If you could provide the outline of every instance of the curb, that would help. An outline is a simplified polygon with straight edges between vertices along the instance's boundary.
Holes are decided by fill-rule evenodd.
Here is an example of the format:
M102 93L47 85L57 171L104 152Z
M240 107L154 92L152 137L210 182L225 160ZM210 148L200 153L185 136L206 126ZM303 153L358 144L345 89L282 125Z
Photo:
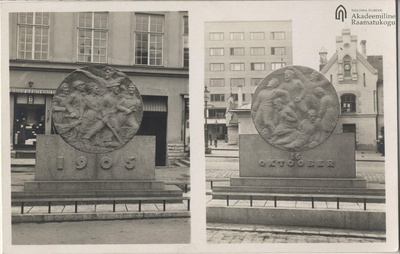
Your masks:
M366 233L366 234L358 232L357 233L353 232L345 233L347 232L335 232L324 229L324 231L308 230L304 230L282 229L263 229L251 228L250 224L249 227L245 228L236 227L232 228L216 227L206 227L207 230L234 231L247 232L266 233L281 234L304 235L315 235L326 236L333 237L331 236L340 237L349 237L360 238L381 239L386 239L386 234L376 234Z
M166 218L190 218L190 212L186 211L176 211L174 212L128 212L98 213L80 213L50 214L25 214L21 215L17 214L12 215L12 223L49 222L55 222L78 221L107 220L115 220L138 219L143 219Z

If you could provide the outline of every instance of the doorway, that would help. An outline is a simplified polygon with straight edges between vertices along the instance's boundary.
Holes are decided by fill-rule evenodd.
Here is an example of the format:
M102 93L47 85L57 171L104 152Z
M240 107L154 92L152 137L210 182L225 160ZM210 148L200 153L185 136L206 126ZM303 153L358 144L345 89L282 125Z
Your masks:
M166 166L166 158L167 146L166 142L167 132L167 112L154 112L144 111L141 125L136 135L150 135L156 137L156 159L155 157L156 166Z

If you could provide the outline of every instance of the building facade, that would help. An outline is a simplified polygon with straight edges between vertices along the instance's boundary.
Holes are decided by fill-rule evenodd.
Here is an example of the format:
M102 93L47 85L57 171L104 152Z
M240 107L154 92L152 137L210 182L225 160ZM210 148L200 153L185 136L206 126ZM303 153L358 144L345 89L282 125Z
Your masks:
M205 22L205 84L210 92L210 99L207 110L208 114L207 126L209 134L208 138L229 140L230 143L235 143L237 136L237 118L228 114L226 119L226 114L232 107L232 102L238 107L251 103L251 98L256 87L261 80L272 71L288 65L292 65L293 60L292 45L292 25L291 21L233 21L229 22Z
M367 56L366 41L362 40L358 46L358 42L357 35L352 35L350 29L342 29L342 35L336 37L336 52L327 62L327 54L326 50L320 50L320 66L321 72L334 86L338 94L341 108L341 114L335 132L353 132L356 136L356 149L376 150L378 138L384 128L383 79L383 56Z
M63 79L76 69L92 65L108 65L123 72L132 79L142 96L144 109L142 124L137 135L156 135L156 165L170 165L177 159L185 156L186 139L185 126L189 116L188 103L189 61L188 32L188 12L182 12L113 12L82 12L80 13L10 13L10 30L10 101L11 131L10 135L12 154L23 156L24 152L35 151L36 134L56 134L52 124L51 110L53 95Z

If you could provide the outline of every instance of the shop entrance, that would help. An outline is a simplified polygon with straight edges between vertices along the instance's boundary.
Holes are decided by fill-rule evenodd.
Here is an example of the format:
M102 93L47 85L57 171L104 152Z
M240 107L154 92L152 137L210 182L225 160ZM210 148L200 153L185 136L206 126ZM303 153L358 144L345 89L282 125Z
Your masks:
M45 105L24 105L18 104L15 106L14 117L13 144L15 149L36 149L36 134L45 134Z

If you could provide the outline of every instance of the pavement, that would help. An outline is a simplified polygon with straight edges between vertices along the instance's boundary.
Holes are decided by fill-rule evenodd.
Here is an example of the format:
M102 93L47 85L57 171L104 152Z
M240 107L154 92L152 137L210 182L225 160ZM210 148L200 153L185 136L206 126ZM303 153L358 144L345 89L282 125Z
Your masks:
M359 231L344 229L332 229L308 227L295 227L273 226L252 225L242 224L207 223L207 242L211 244L216 243L384 243L386 240L386 236L385 232L379 231Z

